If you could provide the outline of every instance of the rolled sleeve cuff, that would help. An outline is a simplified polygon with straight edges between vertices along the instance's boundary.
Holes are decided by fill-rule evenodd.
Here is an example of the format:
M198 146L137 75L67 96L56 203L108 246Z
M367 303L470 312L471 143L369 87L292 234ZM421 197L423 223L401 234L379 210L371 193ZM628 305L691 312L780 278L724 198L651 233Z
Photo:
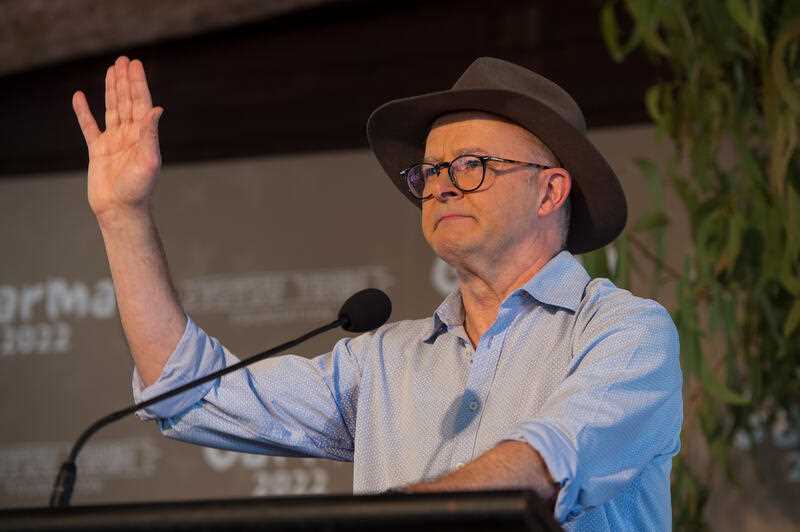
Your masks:
M581 513L582 509L577 502L580 484L576 481L577 463L577 453L573 444L555 424L545 421L531 421L519 425L514 431L507 435L506 439L526 442L536 450L541 456L546 465L553 480L561 485L556 501L554 512L555 517L560 523L569 522Z
M215 339L210 337L187 316L187 324L183 334L176 347L168 359L158 379L151 386L145 387L138 370L134 368L132 383L134 402L140 403L200 377L204 376L225 366L225 355L223 347ZM161 419L172 417L188 409L199 401L216 385L216 381L211 381L136 412L137 416L143 420Z

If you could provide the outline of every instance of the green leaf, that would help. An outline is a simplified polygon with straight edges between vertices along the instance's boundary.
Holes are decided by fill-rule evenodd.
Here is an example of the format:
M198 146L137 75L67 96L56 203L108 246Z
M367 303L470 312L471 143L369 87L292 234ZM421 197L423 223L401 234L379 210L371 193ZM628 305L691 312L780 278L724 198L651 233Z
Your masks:
M679 332L681 347L681 358L684 369L691 374L700 375L702 363L702 355L700 347L700 334L697 328L696 303L691 296L690 285L688 280L691 266L689 257L684 257L683 274L679 280L677 289L678 309L673 313Z
M711 188L711 179L714 175L713 170L714 152L707 131L703 131L692 143L690 151L690 156L692 167L692 172L694 177L701 188L707 191Z
M648 114L657 125L663 123L663 114L660 107L660 99L661 93L664 87L659 83L648 88L645 94L645 103Z
M676 173L672 173L672 182L678 195L689 211L690 216L694 216L698 208L700 201L692 186L689 181Z
M780 274L780 281L783 287L791 294L795 297L800 297L800 279L797 274L793 271L793 267L794 262L785 261L783 262Z
M704 203L707 210L697 222L696 251L696 261L698 268L698 273L701 279L708 279L712 274L712 270L723 243L722 235L725 234L726 222L727 213L720 209L714 208L719 201L716 199L712 199Z
M731 215L728 225L728 233L726 245L716 264L716 270L718 273L727 269L732 270L735 266L741 250L742 235L744 224L744 216L738 211Z
M626 43L622 45L619 27L615 11L616 1L610 1L605 3L600 12L600 19L601 33L604 41L613 59L617 62L622 62L628 54L634 50L640 43L640 35L635 30Z
M796 118L793 114L787 113L778 118L773 128L769 161L770 187L774 194L781 196L785 193L785 179L789 164L798 142L798 138Z
M669 5L665 6L664 2L648 0L626 0L626 5L636 24L636 31L641 34L641 39L648 49L662 56L668 57L671 53L670 49L664 42L658 32L659 28L664 20L664 16L669 13Z
M778 91L785 102L796 112L800 111L800 88L794 84L789 74L784 58L789 44L800 38L800 17L787 24L778 36L775 42L771 55L771 72Z
M787 338L791 337L800 325L800 299L795 299L794 304L793 304L784 324L783 334Z
M735 382L739 380L740 360L740 350L742 345L739 339L739 328L736 321L735 295L730 290L726 290L722 297L722 313L723 335L725 346L725 368L726 382ZM752 387L749 378L747 383L749 393L748 398L752 400Z
M732 390L715 376L704 360L700 368L700 377L704 387L709 393L724 403L734 405L744 405L749 404L750 400L742 394Z
M744 0L726 0L726 5L729 13L737 24L748 36L752 40L763 46L767 45L763 30L757 13L757 9L754 9L755 13L751 13Z
M764 240L764 246L760 263L762 278L772 278L780 276L780 262L775 258L782 256L784 245L783 237L781 229L784 222L778 209L769 209L761 222L761 229Z
M787 214L786 227L786 257L788 257L794 262L799 258L800 254L800 195L794 185L789 183L786 189L786 210Z

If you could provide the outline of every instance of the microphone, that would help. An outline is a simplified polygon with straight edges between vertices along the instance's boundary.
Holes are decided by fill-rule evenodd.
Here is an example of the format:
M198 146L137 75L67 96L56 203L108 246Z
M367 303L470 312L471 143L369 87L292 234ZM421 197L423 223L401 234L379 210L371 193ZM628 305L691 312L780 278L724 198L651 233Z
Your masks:
M77 476L76 462L79 452L91 436L105 426L142 409L249 365L275 355L319 334L341 326L345 331L359 333L376 329L385 323L391 315L392 305L387 295L379 289L369 288L360 291L348 298L341 308L335 321L311 331L295 339L245 359L235 364L216 371L154 397L112 413L96 421L81 434L73 446L67 459L62 465L55 480L49 503L50 507L65 507L69 505Z
M391 302L387 295L379 289L368 288L358 292L345 301L339 312L338 317L342 327L346 331L359 333L373 330L381 326L388 320L392 309Z

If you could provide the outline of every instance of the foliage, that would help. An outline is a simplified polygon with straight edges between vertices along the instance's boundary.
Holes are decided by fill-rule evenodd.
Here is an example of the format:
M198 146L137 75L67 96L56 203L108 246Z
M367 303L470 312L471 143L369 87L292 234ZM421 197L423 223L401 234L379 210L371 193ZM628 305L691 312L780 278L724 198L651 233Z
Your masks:
M594 274L607 274L624 286L634 265L628 249L634 242L655 267L654 283L659 286L666 271L664 234L668 221L663 202L664 187L674 187L688 213L692 238L681 272L672 272L677 281L677 307L672 312L680 333L682 362L689 391L686 412L703 432L716 468L724 472L735 434L764 432L777 417L786 417L792 430L800 430L800 130L800 4L798 0L604 0L600 23L606 45L615 60L622 61L635 50L642 50L658 67L664 79L647 90L645 100L648 112L660 132L673 141L677 152L664 168L642 160L639 165L650 183L654 201L649 212L617 240L617 268L609 269L606 255L596 253L585 258ZM674 522L676 529L696 529L704 526L702 514L708 491L709 472L697 474L680 457L674 468L673 487Z

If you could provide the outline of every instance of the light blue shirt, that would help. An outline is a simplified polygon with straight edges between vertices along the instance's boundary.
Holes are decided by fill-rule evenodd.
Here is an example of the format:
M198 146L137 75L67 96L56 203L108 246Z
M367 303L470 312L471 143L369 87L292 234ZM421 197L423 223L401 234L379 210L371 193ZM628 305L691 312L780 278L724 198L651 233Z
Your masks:
M496 320L474 350L463 328L464 312L459 292L449 295L430 318L389 323L370 333L338 341L331 352L311 359L288 355L262 362L257 369L238 371L141 412L142 419L158 418L163 434L179 440L243 452L317 457L354 462L354 492L375 492L447 473L474 459L503 440L526 441L540 453L554 480L561 484L554 514L567 530L670 530L671 522L669 477L672 457L678 452L682 410L678 333L667 311L656 302L633 296L604 279L591 279L580 263L564 250L502 303ZM143 390L139 375L134 372L134 397L138 402L239 360L190 320L183 335L157 382Z

